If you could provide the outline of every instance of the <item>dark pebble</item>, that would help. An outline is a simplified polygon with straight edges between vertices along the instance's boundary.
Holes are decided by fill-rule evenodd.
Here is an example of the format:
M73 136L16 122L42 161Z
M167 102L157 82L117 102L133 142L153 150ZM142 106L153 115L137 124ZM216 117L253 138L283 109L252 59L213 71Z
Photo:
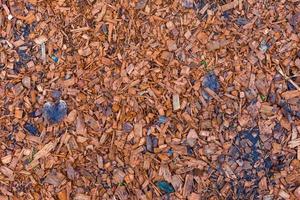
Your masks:
M250 161L251 161L253 165L260 159L260 155L261 155L257 150L256 148L252 148L251 150L250 157Z
M230 18L230 13L227 11L226 11L221 15L227 20L231 19Z
M255 177L253 177L253 176L250 172L246 171L244 171L244 176L242 177L248 181L252 181L250 180L255 179Z
M237 147L235 146L231 146L230 150L229 151L229 155L235 160L236 160L240 157L241 153Z
M25 5L27 10L33 10L34 8L34 7L31 3L27 3L26 1Z
M58 101L60 102L55 103L51 103L49 102L45 103L44 107L43 108L43 115L47 121L48 121L51 123L57 123L61 121L67 114L67 104L62 100Z
M158 146L158 139L154 136L152 136L152 143L154 148L157 148Z
M151 135L147 135L146 138L146 147L147 151L151 152L152 154L154 150L154 148L153 147Z
M28 123L25 123L24 128L26 131L32 135L36 136L40 136L40 133L38 129L34 124L30 123L26 122Z
M288 81L286 81L288 90L296 90L296 87ZM292 80L294 81L293 78Z
M282 80L283 78L281 74L277 73L276 73L273 79L275 82L278 82Z
M14 63L13 70L15 73L20 73L21 68L25 66L24 65L22 62L18 61Z
M106 24L102 24L102 26L100 28L102 32L106 35L108 34L108 28Z
M171 183L168 182L163 180L164 181L160 181L156 182L156 186L163 192L167 194L169 194L175 192L175 190Z
M123 131L127 133L130 133L133 129L133 125L131 123L127 122L125 123L124 123L123 127Z
M36 115L35 111L28 113L28 116L34 118L36 117Z
M205 6L205 2L203 1L195 1L194 4L194 9L199 10L200 10Z
M56 63L60 60L59 59L57 56L53 55L51 55L52 60Z
M187 154L189 155L193 155L194 153L193 148L191 146L187 146Z
M40 109L39 109L35 111L33 111L29 113L28 114L29 117L34 118L41 116L43 113L41 112L44 112Z
M218 79L216 75L215 76L214 72L209 72L209 73L205 75L202 83L202 87L204 88L208 88L212 90L217 93L218 92L220 88L220 84ZM211 98L204 90L203 92L203 97L207 100L209 100Z
M62 94L62 92L57 90L53 90L55 91L52 91L52 98L56 100L59 100L61 98Z
M18 53L20 62L22 62L24 64L28 63L31 59L31 56L26 53L27 52L23 50L19 50L18 48L17 53Z
M161 115L158 117L157 124L159 125L163 124L169 119L165 116Z
M284 117L286 117L288 120L289 121L293 120L292 119L292 111L288 103L283 100L280 100L279 105L281 108L282 108Z
M22 36L26 38L29 36L31 30L30 25L26 24L22 29L21 32L22 30Z
M113 114L112 110L112 106L110 105L106 107L105 107L104 111L104 115L107 116L107 117L112 115Z
M270 93L268 96L268 100L271 104L275 104L276 102L276 95L274 93Z
M182 2L182 6L185 8L190 9L188 8L193 8L193 2L192 2L188 0L183 0Z
M268 158L264 159L264 167L269 170L272 168L272 161L270 157L266 157Z
M245 18L239 18L236 20L236 24L240 26L244 26L244 25L248 24L248 20Z
M169 148L167 152L168 156L172 156L173 155L173 151L170 147L170 150Z
M296 110L295 115L297 118L298 119L300 119L300 112L298 110L297 112Z
M146 138L146 147L147 151L151 152L152 153L154 152L154 148L157 148L158 146L158 140L155 136L151 135L147 135Z
M259 140L259 133L258 129L252 129L254 130L246 131L243 133L245 138L249 140L250 142L251 140L251 142L254 147Z

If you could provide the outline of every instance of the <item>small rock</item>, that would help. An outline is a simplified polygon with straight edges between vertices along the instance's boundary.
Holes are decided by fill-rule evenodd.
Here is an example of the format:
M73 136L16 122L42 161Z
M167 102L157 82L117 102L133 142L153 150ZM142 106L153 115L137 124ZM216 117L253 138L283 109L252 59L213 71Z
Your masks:
M31 28L29 24L25 24L23 28L22 26L21 33L22 31L22 36L26 38L28 37L31 31Z
M155 136L151 135L147 135L146 140L146 147L147 151L151 152L152 153L154 152L154 148L157 148L158 146L158 140Z
M147 2L147 0L140 0L136 3L135 8L136 9L142 9L146 6Z
M102 27L101 25L100 29L103 33L107 35L108 33L108 25L104 23L103 25L102 23Z
M194 0L182 0L182 6L185 8L189 8L187 9L193 8Z
M61 98L62 94L62 92L57 90L53 90L55 91L52 91L52 95L53 99L58 100Z
M146 140L146 147L147 151L152 152L153 152L154 148L153 148L151 135L147 135Z
M157 124L160 125L165 123L168 119L166 116L162 115L160 115L157 121Z
M38 129L34 124L30 123L25 123L24 128L27 132L34 136L39 136L40 134L39 130Z
M173 149L168 149L167 154L169 155L167 156L172 156L173 154Z
M57 56L53 55L51 55L52 60L56 63L60 60L59 59Z
M248 24L249 21L245 18L239 18L236 20L236 24L240 26L244 26L244 25Z
M48 102L44 104L43 111L43 115L47 121L48 121L51 123L57 123L61 121L67 114L67 105L65 101L61 100L58 102L54 103Z
M131 132L133 129L133 125L131 123L127 122L123 125L123 130L127 133Z
M264 54L267 50L268 50L269 46L265 40L263 40L260 45L259 48Z
M216 93L218 92L220 88L220 84L218 79L216 75L215 76L214 72L209 72L209 73L205 75L202 83L202 87L204 88L208 88L212 90ZM204 90L203 92L203 96L206 100L210 100L211 98Z
M156 185L161 191L166 193L167 194L174 193L175 191L175 190L171 183L168 182L163 180L164 181L160 181L156 182Z
M31 85L31 81L30 77L27 76L23 77L22 82L22 83L26 88L30 89Z
M299 25L300 19L300 12L298 12L293 15L292 16L289 20L290 25L294 27L295 28L297 28L298 23Z
M189 155L193 155L194 151L192 147L191 146L187 146L187 154Z

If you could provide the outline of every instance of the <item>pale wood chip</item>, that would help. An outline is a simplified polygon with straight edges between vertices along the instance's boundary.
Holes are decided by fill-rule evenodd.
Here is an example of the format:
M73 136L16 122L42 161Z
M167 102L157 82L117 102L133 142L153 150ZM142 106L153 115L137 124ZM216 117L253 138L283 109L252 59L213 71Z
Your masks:
M293 140L288 143L288 147L290 148L294 148L300 146L300 138Z
M176 111L180 109L180 99L178 94L174 94L173 97L173 110Z
M205 91L216 100L219 102L222 102L223 101L214 91L209 88L204 88Z
M14 172L9 168L5 166L1 166L0 168L0 172L4 175L8 177L11 182L14 178Z
M186 198L190 195L193 190L193 179L194 179L193 175L187 174L189 175L186 175L185 181L183 189L183 197Z
M224 12L228 10L232 9L238 6L239 4L239 0L235 0L222 6L220 7L222 8L220 8L222 12Z

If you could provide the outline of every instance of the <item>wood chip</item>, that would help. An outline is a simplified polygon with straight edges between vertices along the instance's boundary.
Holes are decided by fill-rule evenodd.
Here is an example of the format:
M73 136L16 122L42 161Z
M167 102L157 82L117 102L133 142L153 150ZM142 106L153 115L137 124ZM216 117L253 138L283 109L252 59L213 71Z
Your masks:
M290 195L283 190L280 190L279 195L281 197L284 199L290 199Z
M9 164L10 163L12 159L12 155L8 155L6 156L5 156L1 158L1 162L4 164Z
M300 96L300 90L289 90L291 91L287 91L283 93L282 94L281 96L287 100L298 97Z
M300 58L299 43L300 19L299 0L266 1L248 0L207 1L201 0L156 1L144 0L126 1L80 0L74 1L0 0L0 106L1 110L0 121L1 134L0 199L45 199L74 200L123 199L187 199L191 200L210 199L296 199L300 182L300 94Z
M11 180L15 179L14 178L14 172L12 170L5 166L1 166L0 168L0 172Z
M193 179L194 179L192 175L187 175L185 179L185 181L183 189L183 196L184 198L188 197L191 193L193 189Z
M189 133L187 135L187 144L191 146L192 147L194 146L198 138L198 135L194 129L190 129Z
M222 48L226 46L230 43L230 41L223 39L221 40L216 41L208 42L206 46L209 51L214 51L218 49Z
M41 45L46 42L47 42L48 39L47 38L45 35L42 35L40 36L34 40L35 43L39 45Z
M27 76L23 77L22 82L22 83L24 86L25 87L28 89L32 88L31 87L31 81L30 77Z
M225 12L226 11L234 8L238 6L239 4L239 0L235 0L222 6L221 7L221 11Z
M180 102L179 95L178 94L174 94L173 97L173 110L176 111L180 109Z

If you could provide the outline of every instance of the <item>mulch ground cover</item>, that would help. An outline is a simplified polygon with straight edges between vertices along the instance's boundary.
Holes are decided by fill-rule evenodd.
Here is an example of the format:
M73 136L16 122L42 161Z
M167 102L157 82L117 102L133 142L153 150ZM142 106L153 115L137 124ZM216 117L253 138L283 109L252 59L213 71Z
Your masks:
M0 0L0 200L87 200L110 199L122 200L175 199L202 200L233 199L300 199L300 0L50 0Z

